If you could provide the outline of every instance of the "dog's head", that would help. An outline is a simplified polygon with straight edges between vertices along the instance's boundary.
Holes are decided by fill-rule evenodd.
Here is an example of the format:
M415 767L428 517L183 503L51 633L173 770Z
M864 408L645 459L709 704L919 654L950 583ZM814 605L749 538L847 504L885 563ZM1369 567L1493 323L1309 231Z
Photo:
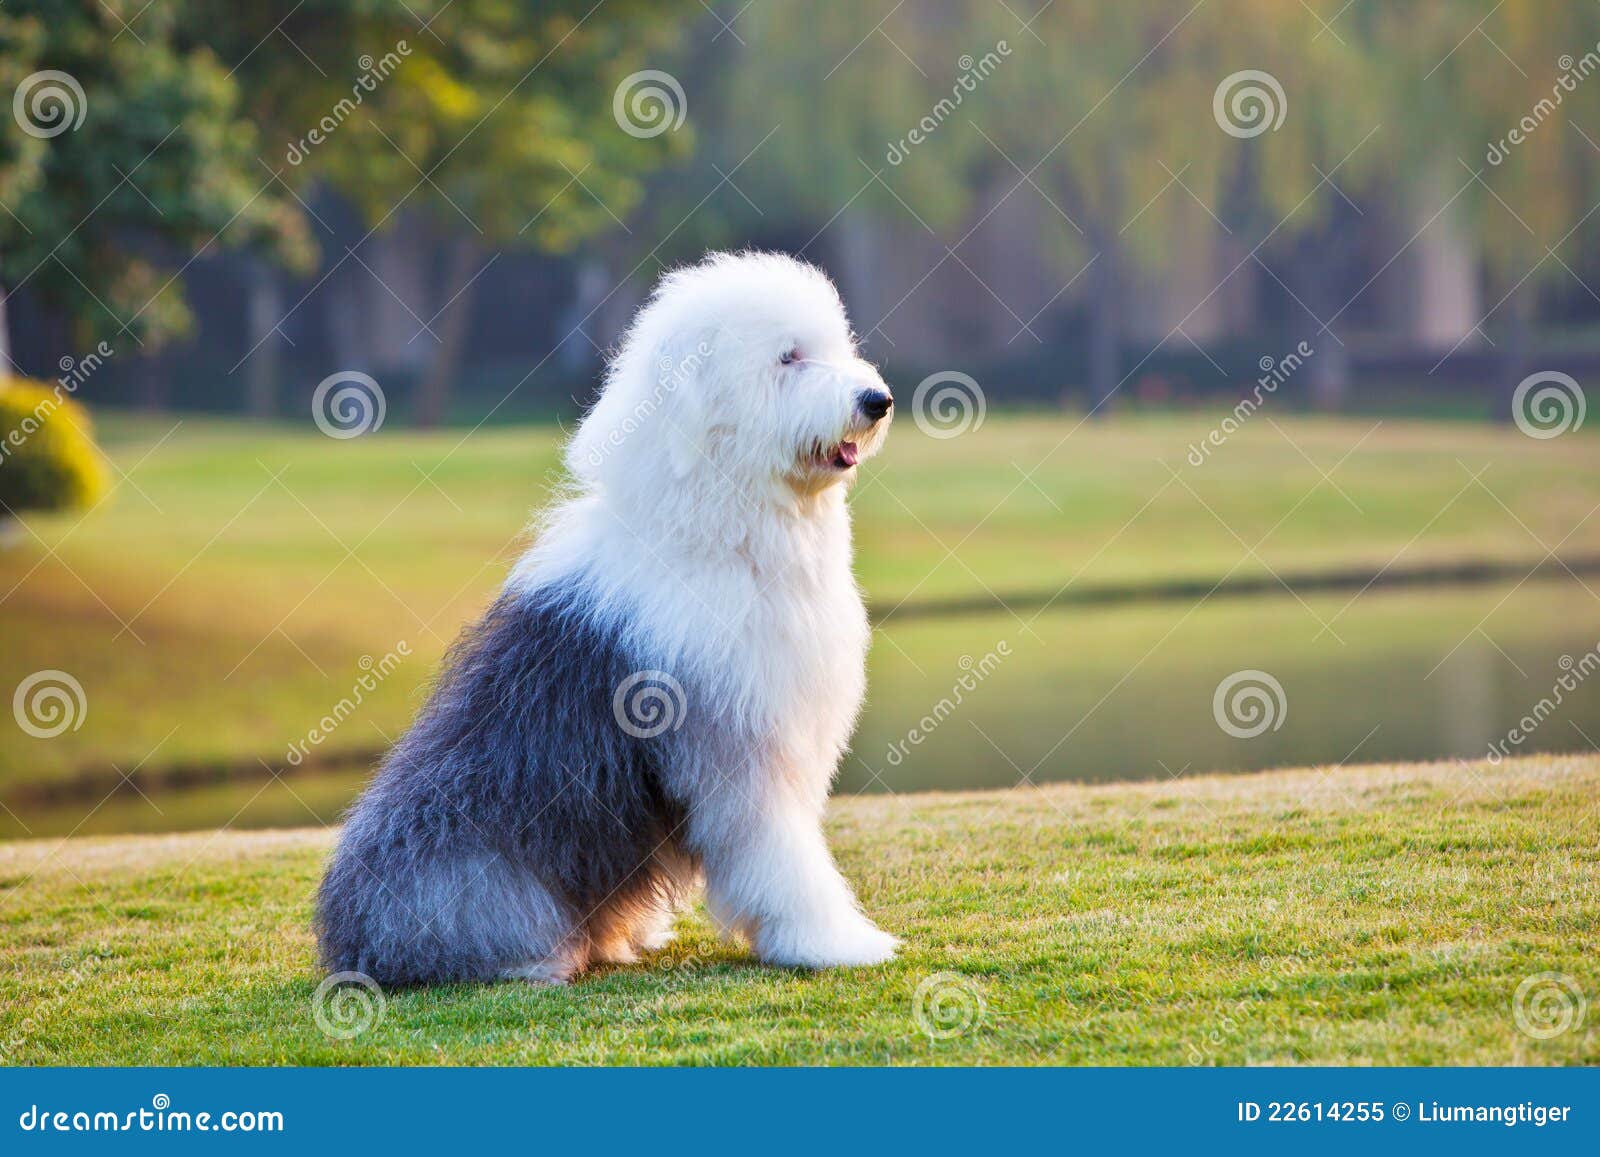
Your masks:
M889 423L893 400L876 368L860 358L837 290L822 271L784 255L760 253L716 254L695 265L667 273L635 320L610 365L601 397L579 428L568 450L568 465L580 479L623 483L645 479L649 485L675 485L700 475L715 484L743 488L755 495L774 485L811 495L853 478L856 465L878 449Z

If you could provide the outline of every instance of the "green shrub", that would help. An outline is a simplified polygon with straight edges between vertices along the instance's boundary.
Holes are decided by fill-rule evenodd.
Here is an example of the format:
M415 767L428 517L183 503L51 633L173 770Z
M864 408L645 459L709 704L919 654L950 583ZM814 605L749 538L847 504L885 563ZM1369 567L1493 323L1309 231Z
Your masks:
M105 491L106 478L100 453L93 440L90 422L84 408L52 385L14 378L0 380L0 505L0 518L27 510L57 510L88 506Z

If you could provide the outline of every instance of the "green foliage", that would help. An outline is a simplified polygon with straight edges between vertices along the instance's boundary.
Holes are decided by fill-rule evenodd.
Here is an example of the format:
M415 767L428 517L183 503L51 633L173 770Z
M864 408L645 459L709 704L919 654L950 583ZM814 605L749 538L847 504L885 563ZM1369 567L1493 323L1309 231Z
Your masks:
M612 116L612 90L672 37L690 0L613 0L599 9L578 0L425 0L409 5L366 0L310 0L285 16L278 7L209 0L150 5L132 0L15 0L0 11L0 85L8 94L44 71L66 73L83 94L68 96L76 127L45 136L7 131L0 140L0 292L27 289L74 321L76 344L131 333L138 344L152 345L187 332L193 323L173 268L224 245L264 248L293 269L308 269L315 253L301 195L319 181L350 197L374 227L398 223L403 211L420 207L447 228L495 242L563 249L625 216L640 194L639 174L689 144L687 131L642 141L620 131ZM300 164L287 161L288 147L332 116L339 127ZM366 90L360 85L371 64L406 44L400 66Z
M1545 111L1565 67L1586 71L1600 52L1600 7L1508 0L1488 11L1476 0L1420 0L1402 5L1335 5L1323 11L1279 0L1238 0L1195 7L1156 0L1059 0L1012 5L970 0L915 6L872 0L821 22L802 5L763 5L738 19L743 48L726 88L723 167L763 139L760 170L739 179L765 213L797 208L820 225L847 203L954 242L1027 176L1015 195L1039 203L1039 245L1070 275L1094 252L1112 249L1133 268L1161 270L1174 249L1217 231L1211 213L1243 244L1318 235L1344 195L1397 206L1425 221L1447 202L1466 215L1491 269L1515 282L1552 249L1569 264L1593 246L1581 226L1600 192L1600 75L1579 80ZM1278 128L1243 138L1219 130L1212 100L1223 79L1245 70L1263 70L1281 84L1287 109ZM981 58L1003 39L1012 51L927 138L890 165L884 154L952 94L965 60ZM1484 153L1530 114L1540 126L1495 164ZM1569 278L1560 261L1544 260L1533 272L1537 278ZM1416 226L1399 214L1402 241Z
M1427 84L1443 90L1452 105L1394 126L1405 140L1413 169L1418 155L1438 160L1450 183L1433 196L1435 205L1459 187L1490 271L1507 291L1523 283L1574 282L1568 266L1578 266L1592 255L1598 227L1594 216L1600 185L1600 7L1512 0L1486 16L1464 0L1433 0L1431 35L1420 35L1403 12L1379 5L1384 35L1412 45L1413 61L1396 61L1391 74L1405 87L1398 95L1408 109L1426 85L1404 77L1436 69ZM1481 21L1482 33L1460 46L1461 33Z
M0 382L0 516L30 510L57 510L89 506L106 490L106 474L85 410L59 388L37 382L14 379Z
M76 343L131 333L138 344L153 344L186 331L192 321L168 266L203 248L271 241L288 256L304 255L303 231L280 190L262 187L266 176L255 162L255 130L237 114L237 84L208 48L180 44L174 32L179 13L162 4L143 12L129 0L15 0L0 18L0 57L5 75L35 93L47 84L41 72L65 73L72 83L56 82L59 99L40 107L75 124L45 123L49 136L7 131L0 153L0 184L10 212L0 217L0 282L9 294L24 286L76 322ZM138 22L133 32L124 31L124 21Z
M701 10L693 0L613 0L598 8L589 0L430 0L405 5L359 0L325 0L306 4L284 18L277 10L238 5L234 0L186 0L191 23L236 71L264 140L263 157L291 185L325 182L356 203L371 227L394 227L409 210L420 208L443 229L498 244L562 250L627 216L640 194L639 175L688 148L687 130L641 140L622 132L613 116L613 93L625 76L651 66L677 35L684 15ZM338 127L292 162L290 155L329 116ZM300 51L255 51L267 37L292 42ZM369 85L361 82L388 55L398 63Z

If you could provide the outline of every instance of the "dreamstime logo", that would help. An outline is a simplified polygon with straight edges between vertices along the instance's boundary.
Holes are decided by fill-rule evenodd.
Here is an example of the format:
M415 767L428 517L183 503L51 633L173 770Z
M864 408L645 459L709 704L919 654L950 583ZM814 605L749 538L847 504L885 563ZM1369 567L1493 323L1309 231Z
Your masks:
M71 74L57 70L36 71L22 80L14 94L13 107L14 118L25 133L39 139L49 139L81 126L87 111L87 100L81 85Z
M657 670L644 670L631 673L619 683L613 695L612 706L614 718L623 731L636 738L652 739L669 730L676 731L681 727L686 713L686 697L682 685L669 673Z
M679 128L683 124L687 110L685 93L677 79L666 71L647 69L630 74L620 82L614 94L613 111L616 122L623 131L638 139L649 139Z
M1586 415L1586 397L1574 377L1557 371L1539 371L1523 379L1513 391L1512 412L1515 424L1527 436L1543 441L1580 428Z
M364 655L357 661L361 672L347 696L343 697L307 733L304 739L292 742L286 754L286 760L290 765L298 767L314 747L319 747L335 730L358 711L368 695L376 690L412 652L408 640L400 640L392 651L386 652L380 660L374 660L371 655Z
M975 92L980 82L988 78L1011 53L1008 42L1002 39L997 42L995 48L976 60L969 54L964 54L956 61L961 72L949 95L938 100L927 115L923 116L904 138L889 144L885 159L891 166L898 166L906 159L912 148L925 142L955 111L964 101L965 96Z
M385 1017L387 1001L381 986L371 977L361 972L348 971L330 974L319 985L312 997L313 1017L318 1027L326 1036L341 1040L351 1039L377 1026Z
M1312 949L1300 947L1295 955L1272 960L1273 967L1266 972L1258 988L1247 994L1217 1005L1208 1029L1202 1035L1184 1040L1184 1046L1192 1065L1213 1065L1219 1063L1224 1052L1238 1047L1241 1038L1259 1041L1268 1034L1268 1025L1259 1023L1266 1011L1266 1002L1279 995L1283 988L1298 981L1312 958Z
M1281 683L1269 673L1259 670L1247 669L1230 674L1218 684L1213 697L1213 715L1218 726L1229 735L1242 739L1258 737L1269 729L1276 731L1282 726L1287 714L1287 699Z
M369 54L364 54L356 61L362 72L352 86L348 97L341 97L325 115L299 140L290 142L284 157L291 166L298 166L306 160L313 148L325 142L364 102L365 96L374 92L381 82L389 78L412 53L407 41L403 39L397 42L395 48L376 60Z
M897 768L909 754L911 748L919 746L964 703L966 694L973 692L995 671L1003 660L1012 654L1009 641L1003 639L998 641L994 649L985 653L981 659L975 660L969 655L962 655L957 663L962 672L948 694L940 699L907 733L903 739L895 741L887 748L886 761Z
M22 447L31 437L41 429L66 400L114 354L114 349L106 341L100 341L90 353L79 359L63 355L57 364L61 372L49 393L36 404L31 413L26 415L6 432L0 443L0 462Z
M57 384L60 389L68 393L73 393L91 376L101 368L105 360L115 355L115 350L108 342L101 340L87 355L76 359L70 356L62 356L57 363L61 372L57 379Z
M1213 447L1220 448L1263 404L1265 400L1300 369L1315 351L1307 341L1301 341L1289 354L1277 359L1265 354L1259 360L1258 365L1262 373L1249 395L1240 398L1228 416L1202 440L1188 447L1187 459L1192 466L1199 467L1207 461Z
M980 1022L986 1012L986 1005L981 991L971 978L953 972L939 972L927 976L918 984L913 997L913 1017L919 1029L932 1040L948 1040L969 1032Z
M671 941L680 946L671 953L661 952L666 943L645 944L639 951L654 954L650 960L653 997L645 1001L626 1000L621 1007L614 1010L608 1006L604 1011L607 1028L596 1037L596 1043L608 1054L613 1050L626 1048L647 1049L648 1034L669 1016L670 998L696 985L702 978L701 969L722 954L722 942L716 939L699 939L687 947L674 936ZM619 1063L619 1058L607 1055L608 1063Z
M312 396L311 408L314 421L320 431L329 437L342 440L354 438L375 431L381 427L386 414L386 399L383 391L375 379L363 372L345 370L328 376L319 383Z
M941 371L924 378L914 390L912 401L913 417L918 428L931 437L938 439L949 439L980 428L986 415L986 400L982 389L971 376L957 371Z
M109 947L90 948L82 957L65 955L60 962L63 975L55 991L42 1000L18 1023L13 1021L14 1033L9 1039L0 1040L0 1059L9 1064L17 1063L16 1054L33 1034L66 1005L79 987L102 961L111 957Z
M631 413L621 423L607 431L604 440L590 449L587 459L590 466L597 467L656 411L668 395L673 393L702 367L713 351L707 342L701 341L692 352L676 363L664 356L658 363L660 372L656 386L651 394L638 402Z
M1497 765L1510 754L1512 748L1518 747L1566 702L1567 695L1576 692L1583 683L1600 668L1600 643L1575 660L1569 655L1562 655L1556 662L1561 672L1548 695L1541 698L1507 733L1504 739L1491 743L1487 752L1488 762Z
M1287 99L1281 84L1272 74L1260 70L1248 69L1232 73L1221 81L1214 92L1213 105L1214 118L1221 129L1232 136L1242 139L1252 138L1270 130L1275 132L1284 121L1287 111Z
M81 727L88 711L84 689L77 679L65 671L47 669L32 673L18 684L13 697L13 714L20 728L32 737L43 739L54 738L69 730L77 731Z
M1586 1012L1586 1000L1575 980L1567 975L1554 972L1542 972L1527 977L1518 985L1512 1000L1513 1017L1518 1029L1533 1039L1547 1040L1582 1027Z
M1600 43L1576 60L1569 53L1558 57L1557 65L1562 71L1551 88L1551 95L1540 99L1500 140L1489 142L1485 160L1492 166L1498 166L1504 162L1514 148L1527 140L1564 102L1565 96L1576 91L1578 84L1600 69Z

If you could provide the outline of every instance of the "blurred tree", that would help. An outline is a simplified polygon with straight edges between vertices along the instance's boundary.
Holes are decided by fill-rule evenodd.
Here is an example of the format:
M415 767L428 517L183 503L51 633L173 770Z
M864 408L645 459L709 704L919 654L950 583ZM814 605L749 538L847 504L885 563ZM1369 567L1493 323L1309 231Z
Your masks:
M1576 272L1600 235L1600 41L1600 6L1551 4L1536 0L1509 0L1486 15L1466 0L1430 0L1413 13L1381 12L1379 38L1392 47L1394 88L1386 99L1409 113L1396 127L1414 174L1437 171L1432 201L1454 200L1465 210L1482 255L1491 304L1479 321L1479 332L1494 330L1500 355L1495 414L1509 421L1513 389L1534 367L1532 326L1540 291L1555 282L1577 286L1586 297L1600 303L1600 293Z
M1099 414L1124 377L1119 358L1130 275L1136 270L1157 271L1189 233L1211 229L1196 213L1217 214L1235 140L1221 131L1211 118L1211 101L1228 47L1242 21L1198 18L1194 12L1152 0L1132 0L1114 5L1065 0L1022 15L1033 20L1017 47L1019 62L998 72L992 81L1001 109L982 126L997 158L1024 171L1049 201L1044 241L1065 275L1083 269L1089 315L1089 393L1092 412ZM988 10L983 17L993 36L1001 34L1016 19Z
M1295 309L1288 346L1298 338L1315 351L1305 368L1306 384L1318 408L1338 409L1349 390L1349 353L1334 324L1361 289L1363 197L1397 172L1385 128L1384 86L1395 66L1394 53L1380 42L1370 11L1350 9L1336 25L1324 25L1313 11L1260 0L1243 0L1230 11L1226 35L1215 20L1207 91L1191 129L1206 132L1224 148L1223 212L1249 253L1252 267L1284 288ZM1289 258L1282 274L1275 268L1279 254Z
M1332 324L1360 293L1362 198L1384 183L1391 192L1433 176L1396 160L1393 142L1383 137L1387 92L1415 67L1386 40L1389 11L1345 8L1336 28L1310 9L1273 0L1234 0L1225 10L1179 10L1153 1L1112 5L1058 3L1043 10L1034 26L1048 43L1027 48L1050 55L1050 67L1007 70L1000 83L1013 102L997 129L1024 157L1043 156L1040 172L1082 232L1054 230L1069 262L1091 257L1091 400L1098 407L1120 383L1118 313L1129 306L1124 287L1128 270L1160 275L1177 247L1194 245L1196 234L1222 231L1232 243L1213 294L1235 275L1263 276L1284 289L1300 319L1293 324L1316 351L1306 370L1311 396L1325 409L1339 406L1348 388L1349 357ZM1048 106L1052 92L1067 107L1065 132L1026 111ZM1289 267L1279 274L1275 255L1289 257Z
M417 389L413 411L420 426L442 420L465 340L474 280L499 248L520 246L558 252L621 221L640 197L640 174L689 147L688 131L656 131L658 115L675 124L685 110L671 91L636 76L674 38L684 12L701 10L692 0L614 0L597 8L591 0L422 0L405 6L371 0L311 0L283 16L269 9L240 8L233 0L187 0L196 33L233 62L264 134L274 144L270 163L284 181L301 190L321 183L355 204L372 230L423 230L433 245L408 248L418 255L442 247L445 258L436 291L428 324L439 346ZM256 51L268 39L278 51Z
M725 232L772 232L782 221L799 221L807 239L836 227L843 237L839 255L858 283L873 281L892 227L950 236L971 211L977 196L966 167L982 141L968 129L954 125L937 129L937 144L888 159L887 143L900 141L951 92L946 71L935 81L916 62L956 62L964 53L980 52L971 35L975 0L902 5L892 0L868 0L843 17L821 20L803 5L766 5L740 10L736 28L722 36L721 54L734 56L709 116L723 118L711 138L721 172L750 159L737 180L750 199L727 197L723 215L698 213L685 231L729 221ZM736 48L728 43L735 33L743 43Z
M845 19L817 21L797 6L767 5L739 17L737 65L713 102L713 148L724 168L761 143L761 161L739 177L759 213L729 199L724 213L700 215L677 234L768 231L787 214L844 228L872 217L889 225L852 238L846 254L870 253L898 230L932 229L949 245L991 210L995 197L1025 178L1040 197L1039 245L1065 280L1080 271L1089 323L1090 404L1100 407L1121 382L1125 311L1138 306L1132 291L1225 236L1229 245L1217 277L1244 276L1280 286L1293 312L1289 328L1315 348L1304 378L1319 406L1338 407L1348 391L1350 358L1339 329L1383 313L1380 291L1410 314L1408 336L1446 345L1480 318L1478 282L1486 279L1507 365L1524 365L1539 285L1573 277L1600 221L1589 216L1600 185L1600 6L1508 0L1487 14L1479 0L1418 0L1406 6L1231 0L1224 6L1174 6L1154 0L1029 0L1001 6L979 0L873 0ZM951 111L948 60L978 57L1004 39L1013 51ZM884 166L883 141L898 141L931 114L940 125L926 140Z
M1234 22L1191 18L1158 0L997 5L981 0L927 0L910 9L886 2L850 21L816 21L793 6L771 6L738 22L745 46L731 106L762 109L755 132L779 123L765 166L785 183L777 203L802 205L814 219L828 221L844 207L935 232L946 245L989 214L979 191L1029 184L1041 199L1039 246L1066 280L1082 270L1090 319L1090 403L1097 413L1120 383L1121 319L1133 270L1158 271L1197 220L1196 200L1216 207L1237 143L1211 121L1211 99ZM960 73L953 84L947 66L930 75L917 62L956 62ZM873 21L900 11L892 36ZM885 162L884 142L908 142ZM1269 20L1278 6L1260 0Z
M1264 4L1239 22L1240 33L1230 46L1236 60L1270 61L1283 78L1291 104L1284 130L1240 143L1251 168L1251 195L1294 247L1297 298L1316 325L1308 331L1318 352L1307 367L1314 398L1327 409L1342 403L1349 384L1346 347L1320 331L1323 321L1333 325L1404 252L1455 251L1440 275L1474 283L1469 293L1436 284L1415 287L1412 311L1427 311L1446 293L1469 301L1467 327L1480 331L1506 305L1502 352L1508 367L1524 366L1539 285L1570 276L1570 265L1594 231L1580 228L1600 189L1596 178L1600 149L1583 141L1582 122L1600 112L1600 85L1573 84L1557 95L1559 63L1595 50L1600 31L1600 7L1550 4L1537 0L1508 0L1487 13L1471 0L1417 0L1405 6L1364 5L1342 10L1333 25L1287 6ZM1376 209L1388 217L1394 251L1379 256L1377 275L1360 277L1373 258L1362 252L1364 214ZM1531 113L1541 126L1520 145L1504 148L1506 135ZM1497 304L1480 313L1476 283L1486 278ZM1527 367L1502 373L1505 398Z
M70 321L73 340L83 346L102 337L117 345L125 334L147 348L184 332L191 322L179 282L167 268L217 244L272 244L285 261L304 254L304 231L286 198L257 190L252 178L255 130L238 116L235 83L207 48L181 45L173 32L180 14L166 5L140 11L130 0L12 0L0 14L0 81L13 97L14 128L0 137L0 356L11 370L3 301L23 286Z

